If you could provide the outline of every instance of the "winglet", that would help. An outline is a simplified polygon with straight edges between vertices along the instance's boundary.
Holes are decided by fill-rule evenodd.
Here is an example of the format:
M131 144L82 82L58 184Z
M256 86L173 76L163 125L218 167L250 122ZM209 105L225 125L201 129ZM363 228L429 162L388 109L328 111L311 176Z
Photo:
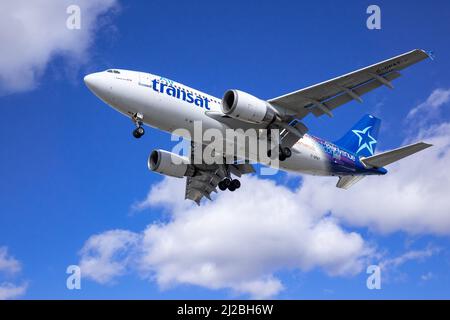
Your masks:
M432 51L426 51L424 50L427 55L428 55L431 60L434 60L435 58L434 52Z

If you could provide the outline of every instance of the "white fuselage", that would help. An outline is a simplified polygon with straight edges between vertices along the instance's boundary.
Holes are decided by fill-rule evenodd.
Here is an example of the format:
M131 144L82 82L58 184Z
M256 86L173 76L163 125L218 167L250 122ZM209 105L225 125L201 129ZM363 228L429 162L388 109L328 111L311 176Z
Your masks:
M103 101L118 111L129 117L139 113L143 116L143 122L152 127L171 133L177 129L186 129L190 135L185 138L194 137L194 121L200 121L203 130L215 128L222 131L224 136L226 136L225 130L230 128L223 123L207 115L206 112L221 112L221 99L215 97L170 80L151 74L125 70L110 70L103 72L94 73L85 77L85 81L89 88ZM317 175L330 175L329 162L323 150L316 141L306 134L292 148L292 156L284 161L279 163L279 167L284 170ZM259 162L256 155L249 155L250 160ZM157 87L153 81L157 82Z

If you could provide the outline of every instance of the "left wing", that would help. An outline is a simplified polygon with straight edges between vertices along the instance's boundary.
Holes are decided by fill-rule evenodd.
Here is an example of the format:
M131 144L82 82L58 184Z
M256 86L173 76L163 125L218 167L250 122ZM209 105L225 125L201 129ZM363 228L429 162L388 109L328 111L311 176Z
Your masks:
M326 114L332 117L332 110L352 100L356 100L362 102L362 95L383 85L393 89L391 81L399 77L400 75L399 71L431 56L423 50L416 49L398 56L327 81L272 99L268 100L268 102L294 112L297 119L301 119L310 113L319 116Z
M202 198L204 197L211 200L211 192L217 192L217 186L224 178L229 177L233 174L238 177L241 177L241 175L256 172L251 164L207 164L204 163L200 164L194 164L195 170L194 175L186 178L185 199L191 199L199 205ZM191 143L191 159L193 159L194 150L198 147L197 144Z

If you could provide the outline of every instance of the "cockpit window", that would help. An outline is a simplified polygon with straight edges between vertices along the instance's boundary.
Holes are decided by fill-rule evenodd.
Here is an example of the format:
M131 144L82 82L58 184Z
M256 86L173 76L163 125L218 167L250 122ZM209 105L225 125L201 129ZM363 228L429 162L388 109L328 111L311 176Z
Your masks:
M120 74L121 73L117 70L108 69L107 72L110 73Z

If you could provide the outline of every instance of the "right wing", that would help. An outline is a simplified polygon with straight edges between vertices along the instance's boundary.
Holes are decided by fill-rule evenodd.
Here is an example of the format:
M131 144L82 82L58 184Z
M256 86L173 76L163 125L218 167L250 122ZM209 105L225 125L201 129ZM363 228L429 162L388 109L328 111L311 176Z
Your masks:
M326 114L332 116L332 110L352 100L356 100L362 102L361 96L366 93L384 85L392 88L391 81L399 77L400 75L399 71L431 56L423 50L417 49L344 75L309 87L268 100L268 102L294 112L297 119L301 119L310 113L319 116Z
M332 117L332 110L350 101L355 100L362 102L361 96L383 85L392 88L391 81L401 76L399 71L431 56L423 50L416 49L398 56L327 81L290 93L268 100L268 102L285 109L286 119L275 124L285 132L281 134L289 138L282 145L291 146L303 136L309 130L303 125L300 127L295 127L292 120L296 119L301 120L310 113L319 116L326 114ZM229 128L236 129L240 128L246 130L250 128L260 129L267 127L267 124L255 124L247 123L238 119L232 118L220 112L214 111L207 111L206 115L227 125Z

